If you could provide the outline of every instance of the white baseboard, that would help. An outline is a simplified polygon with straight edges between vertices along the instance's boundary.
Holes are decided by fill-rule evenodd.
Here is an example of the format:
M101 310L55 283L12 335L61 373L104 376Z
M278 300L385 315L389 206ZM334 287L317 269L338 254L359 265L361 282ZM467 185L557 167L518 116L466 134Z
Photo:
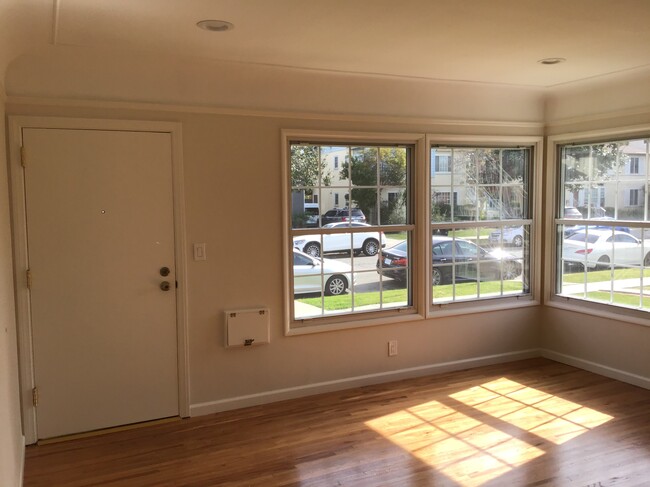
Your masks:
M190 405L190 417L198 416L290 399L357 387L459 370L538 357L541 355L539 349L526 350L428 365L386 372L353 377L269 391L213 401L194 404Z
M576 357L556 352L546 349L541 349L541 356L555 361L569 365L595 373L604 376L637 386L650 390L650 378L642 376L593 362Z

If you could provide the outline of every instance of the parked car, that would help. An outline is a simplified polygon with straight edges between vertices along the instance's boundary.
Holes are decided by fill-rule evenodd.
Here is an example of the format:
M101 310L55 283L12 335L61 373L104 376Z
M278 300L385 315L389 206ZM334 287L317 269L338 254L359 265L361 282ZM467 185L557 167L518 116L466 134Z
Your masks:
M608 268L612 265L650 266L650 240L642 241L627 232L616 230L591 229L586 230L576 231L564 239L562 257L566 263L580 265L589 269L602 268Z
M315 228L319 226L319 207L318 203L304 203L304 207L306 218L305 227L310 228Z
M377 260L377 272L381 275L403 282L407 281L406 280L408 264L408 244L406 240L404 240L390 248L383 250Z
M362 252L366 255L373 256L377 254L380 248L386 247L384 232L372 231L363 231L359 232L349 233L322 234L323 248L323 253L339 252L350 251L352 241L352 250L357 255ZM306 253L312 256L317 257L321 255L321 234L295 236L293 239L293 247ZM325 224L323 228L327 229L342 228L372 228L369 224L354 222L350 223L344 222Z
M436 285L451 281L453 274L457 280L485 281L496 280L509 280L514 279L521 275L523 268L522 264L515 256L500 249L487 250L469 241L462 239L453 239L449 237L434 237L432 241L432 283Z
M366 223L366 218L361 209L357 208L350 208L346 207L344 208L335 208L328 211L325 214L321 215L321 224L324 225L331 223L342 222L353 222Z
M524 228L522 224L518 226L511 226L503 227L503 230L499 229L489 234L489 243L496 245L512 245L516 247L522 247L524 240Z
M354 282L354 276L349 265L343 262L335 260L312 257L297 250L293 249L294 294L317 293L323 293L328 296L334 296L343 294Z
M580 231L584 231L585 229L589 229L589 231L596 229L597 230L612 230L612 225L600 224L594 225L577 225L569 226L565 227L564 232L564 236L567 237L576 232ZM631 233L630 228L626 226L613 226L614 230L622 231L627 233ZM595 218L588 220L589 222L596 221L610 221L614 219L610 217L603 217L601 218Z
M452 275L457 280L481 281L514 279L521 275L523 267L521 262L517 261L515 256L499 249L487 250L467 240L448 237L441 237L433 236L432 241L432 284L437 285L452 282ZM377 273L399 280L405 280L408 263L408 255L405 241L381 252L377 265Z

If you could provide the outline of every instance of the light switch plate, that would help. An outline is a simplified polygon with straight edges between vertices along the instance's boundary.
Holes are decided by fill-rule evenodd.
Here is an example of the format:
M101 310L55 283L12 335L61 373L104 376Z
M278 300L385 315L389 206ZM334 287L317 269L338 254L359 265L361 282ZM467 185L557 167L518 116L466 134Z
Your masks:
M204 243L195 243L193 247L194 253L194 260L197 261L202 260L206 260L206 244Z

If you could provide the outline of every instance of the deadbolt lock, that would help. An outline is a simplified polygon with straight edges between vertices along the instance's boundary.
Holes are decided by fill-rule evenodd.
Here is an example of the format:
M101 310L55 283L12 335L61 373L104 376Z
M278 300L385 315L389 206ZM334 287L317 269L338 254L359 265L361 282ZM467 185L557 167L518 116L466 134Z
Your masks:
M168 281L164 281L160 283L160 289L163 291L169 291L171 287L170 283Z
M161 276L165 277L169 275L171 271L170 270L168 267L162 267L159 272Z

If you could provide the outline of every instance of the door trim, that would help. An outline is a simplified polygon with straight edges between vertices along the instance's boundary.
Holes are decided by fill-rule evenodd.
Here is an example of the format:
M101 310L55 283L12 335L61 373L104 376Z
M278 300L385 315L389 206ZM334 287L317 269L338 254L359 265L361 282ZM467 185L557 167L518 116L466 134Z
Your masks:
M27 286L28 255L24 173L21 164L22 130L26 128L90 130L170 133L172 142L172 165L175 255L178 286L176 294L176 310L178 361L179 411L180 417L190 417L189 392L189 356L187 293L187 255L182 150L182 127L180 123L169 122L113 120L22 116L9 116L8 133L10 184L11 194L12 235L14 248L14 274L18 343L21 404L24 434L27 445L37 442L36 411L32 402L32 391L35 386L30 305L30 298Z

